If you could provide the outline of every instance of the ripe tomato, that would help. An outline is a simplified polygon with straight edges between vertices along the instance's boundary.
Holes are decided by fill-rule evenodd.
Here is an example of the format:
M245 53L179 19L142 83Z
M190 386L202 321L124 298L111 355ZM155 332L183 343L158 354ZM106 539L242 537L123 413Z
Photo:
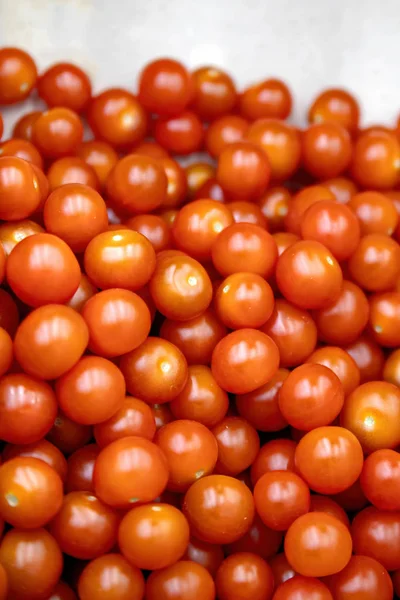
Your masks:
M377 294L370 299L370 312L369 321L372 337L382 346L390 347L394 348L400 345L400 292L388 292L381 294Z
M146 585L146 600L174 600L177 596L182 600L191 600L194 598L200 598L203 600L215 600L215 586L212 578L208 571L202 566L194 562L181 560L164 569L153 571L147 580Z
M237 98L237 94L235 84L230 76L225 72L215 67L204 66L199 68L192 73L193 84L194 88L192 102L192 107L202 120L211 121L230 113L236 104Z
M170 228L166 222L161 216L150 214L144 214L131 217L125 222L125 226L140 233L150 241L156 253L171 247L171 233Z
M158 446L146 439L132 436L116 440L101 450L96 461L93 475L95 492L98 498L110 506L129 510L135 502L151 502L161 494L167 485L169 475L167 462L166 458ZM109 473L113 473L113 478L109 477Z
M0 242L7 256L9 255L15 246L22 240L31 235L44 232L44 230L40 225L33 221L26 219L23 220L7 222L0 225Z
M337 123L333 122L313 123L307 130L302 133L302 162L306 171L315 177L323 179L336 177L342 174L349 167L352 157L352 144L350 134L344 127Z
M162 58L153 61L147 64L140 74L138 86L138 98L143 107L149 112L164 115L172 115L181 113L186 107L192 98L193 88L193 84L190 75L184 66L178 61L166 58Z
M158 570L172 565L182 558L189 541L189 526L187 520L180 510L168 504L158 503L135 507L124 516L119 526L118 541L121 552L130 564L141 569Z
M390 449L382 449L374 452L367 457L364 464L360 479L362 489L369 501L377 508L381 510L400 510L400 502L398 494L398 490L400 475L400 456L398 452Z
M357 101L354 96L344 89L328 89L318 95L310 107L308 115L308 119L310 123L323 123L331 121L339 124L349 130L350 133L355 133L358 129L360 114L360 109Z
M350 199L348 205L355 214L360 224L362 235L374 233L391 236L396 229L399 219L394 202L382 193L369 191L356 194Z
M390 190L396 186L399 180L400 174L400 145L395 133L390 131L379 131L374 130L361 133L354 145L351 169L352 176L359 185L368 189Z
M50 108L59 106L63 106L71 109L79 113L85 110L91 98L91 83L88 77L84 71L75 65L70 63L56 63L45 71L39 78L37 87L39 95Z
M214 578L219 567L224 559L224 554L221 546L200 541L192 537L190 540L185 552L183 559L192 561L206 568L213 577Z
M77 150L77 156L85 161L85 163L91 167L95 173L98 181L101 187L105 185L107 178L111 171L118 161L118 155L111 145L106 142L98 140L92 140L88 141L84 141Z
M351 531L354 547L354 554L359 555L367 556L376 560L387 570L392 571L400 568L400 511L381 511L374 507L367 507L356 515L352 522Z
M153 441L156 430L156 423L150 406L141 400L128 396L126 396L120 409L109 419L94 426L94 436L98 445L102 448L114 441L123 437L134 436L142 437Z
M185 110L178 115L170 117L161 117L157 119L154 129L154 136L157 142L171 154L187 155L200 150L203 142L204 132L202 123L196 114L190 110Z
M333 597L328 587L318 579L311 577L302 577L304 576L294 574L294 576L280 584L277 588L273 597L273 600L311 600L333 600Z
M255 554L247 553L237 553L226 558L220 566L217 572L215 580L217 594L220 600L229 600L234 597L251 598L255 600L271 600L274 588L274 581L272 571L269 565L260 557Z
M227 416L211 429L217 441L218 449L218 461L216 465L216 472L228 475L237 475L247 469L252 464L260 449L260 441L256 429L243 418Z
M393 596L393 585L389 574L385 568L377 561L367 556L353 556L347 566L339 573L329 578L328 584L332 593L337 600L350 600L351 598L363 600L374 600L379 597L382 600L392 600Z
M84 600L123 600L142 600L144 595L145 587L145 583L143 574L139 569L130 565L126 559L119 554L106 554L93 560L86 565L79 578L78 585L79 599Z
M253 143L245 141L243 142L238 142L227 145L221 152L218 159L216 178L224 191L233 198L247 200L257 200L266 189L268 185L270 177L270 168L268 160L263 150Z
M32 129L32 141L43 156L48 159L54 159L66 156L73 155L79 146L83 139L83 125L78 115L72 110L62 107L52 108L40 114L33 124Z
M61 480L65 483L68 468L66 459L60 450L54 445L45 439L43 439L31 444L25 444L19 445L7 444L3 450L2 457L4 463L7 461L17 457L28 457L41 460L48 465L53 468L56 473L60 476Z
M358 387L360 383L360 370L352 357L346 351L341 348L332 346L326 346L316 350L308 357L307 362L322 365L332 370L341 381L345 395L346 397L348 395Z
M227 115L219 118L212 122L206 130L205 139L205 146L208 153L214 158L218 158L224 148L229 145L243 140L248 129L249 124L247 120L237 115Z
M0 105L7 105L16 103L22 101L29 96L37 81L37 68L33 60L29 54L17 48L11 47L3 47L0 51Z
M68 459L68 474L66 484L66 492L81 491L94 492L93 477L94 465L100 450L97 444L87 444L89 445L84 445L73 452ZM82 441L85 443L86 439Z
M31 164L20 158L13 156L0 156L0 219L8 221L12 221L26 218L35 212L39 206L41 198L39 187L39 181L36 172Z

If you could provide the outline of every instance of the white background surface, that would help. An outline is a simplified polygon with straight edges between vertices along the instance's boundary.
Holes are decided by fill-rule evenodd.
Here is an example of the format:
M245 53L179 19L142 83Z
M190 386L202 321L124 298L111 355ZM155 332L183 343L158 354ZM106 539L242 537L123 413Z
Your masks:
M31 51L41 71L52 63L62 60L75 62L87 70L93 80L95 92L110 86L122 86L135 90L137 71L148 61L157 56L166 55L181 59L191 68L210 63L228 69L240 86L270 76L282 77L290 86L296 100L292 121L304 125L307 107L317 93L325 87L342 86L354 92L361 102L364 123L394 123L400 111L399 61L400 9L398 0L244 0L16 0L0 0L0 46L15 45ZM27 110L26 106L4 111L8 127L16 115Z

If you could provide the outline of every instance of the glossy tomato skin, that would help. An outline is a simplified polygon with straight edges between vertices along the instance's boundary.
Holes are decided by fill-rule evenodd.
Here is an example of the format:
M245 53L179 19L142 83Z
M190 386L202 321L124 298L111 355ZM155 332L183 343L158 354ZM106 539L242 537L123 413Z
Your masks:
M400 474L400 466L399 453L390 449L382 449L374 452L367 457L364 464L360 479L362 489L369 501L377 508L381 510L400 510L400 503L398 495L398 490Z
M0 156L16 156L34 165L43 170L43 160L39 152L33 144L27 140L19 139L11 139L2 143L0 147Z
M361 446L356 437L349 431L340 427L330 426L316 428L306 434L299 442L296 448L295 455L296 470L308 484L312 490L324 494L334 494L345 490L355 483L361 473L363 466L363 454Z
M89 442L92 436L92 431L91 427L76 423L70 419L60 411L59 411L46 437L51 442L60 450L65 454L71 454Z
M24 114L15 124L12 133L12 138L23 139L32 142L32 132L33 124L37 118L41 115L41 111L33 111Z
M189 365L205 365L210 363L213 350L218 342L226 335L227 329L219 320L212 309L207 309L199 316L186 321L176 321L169 319L165 319L160 329L160 337L167 340L172 343L180 349L184 355Z
M23 444L19 445L9 444L5 446L2 455L3 463L17 457L28 457L37 459L42 461L51 467L59 476L64 484L65 482L68 468L66 459L60 450L50 442L45 439L43 439L31 444Z
M260 441L256 429L244 419L236 416L226 416L211 430L218 444L218 460L216 466L216 472L228 475L237 476L251 465L257 455L260 448Z
M375 450L396 448L400 443L400 424L399 420L400 408L400 390L392 384L381 381L370 381L359 386L347 399L341 414L341 424L354 434L360 442L365 452L369 453Z
M63 495L63 485L61 479L54 469L37 458L27 457L16 457L4 463L0 468L0 516L13 526L28 529L33 529L44 526L54 517L61 507Z
M57 63L45 71L40 77L38 81L38 94L49 107L64 106L80 113L87 107L91 97L91 83L87 75L83 70L71 63Z
M97 177L99 184L103 189L109 174L118 161L118 155L111 145L106 142L98 140L91 140L89 141L84 141L77 150L77 155L82 159L93 169Z
M288 212L291 195L288 189L282 186L276 186L268 189L261 197L258 202L258 204L263 214L267 220L267 229L272 232L282 231L284 219Z
M55 379L64 374L76 364L83 354L89 341L89 331L83 318L75 311L69 307L57 304L48 304L35 309L22 321L15 335L14 346L15 357L25 372L33 376L45 379ZM40 334L45 331L46 336Z
M8 579L9 593L20 600L39 600L49 596L60 578L63 566L63 557L56 541L53 536L44 529L39 528L31 530L12 529L4 537L0 546L0 560L7 573Z
M183 559L195 562L206 568L214 578L219 567L224 559L224 554L221 546L207 543L192 537L190 540L184 555Z
M279 351L274 341L267 335L257 330L244 328L233 332L224 337L216 346L212 356L211 366L212 372L218 383L225 391L237 394L242 394L250 392L260 387L269 381L277 371L279 363Z
M218 438L204 425L195 421L181 419L167 424L157 431L154 441L162 451L167 459L169 474L168 490L178 492L185 492L199 478L212 473L217 462L219 452L218 445Z
M0 381L0 439L13 444L28 444L38 441L48 433L52 426L57 414L57 403L53 390L47 383L21 373L4 375Z
M39 233L44 232L44 229L38 224L31 220L26 219L0 224L0 241L6 254L9 255L15 246L26 237Z
M367 556L353 556L348 564L342 572L330 577L328 582L330 590L338 600L346 600L352 597L358 600L374 600L378 597L383 600L391 600L393 597L393 585L389 574L385 568L377 561Z
M82 425L94 425L110 418L122 407L126 390L124 378L119 368L107 359L97 356L84 356L66 373L57 380L55 388L59 405L62 411L71 419Z
M388 292L381 294L377 294L370 299L370 313L369 322L372 336L379 345L392 348L400 346L400 292L396 292Z
M170 248L171 244L171 234L169 226L161 216L150 214L145 214L141 215L138 215L134 217L130 217L125 223L126 226L140 233L150 241L155 251L158 252Z
M68 474L65 489L66 487L66 492L81 491L94 492L93 477L94 465L100 450L97 444L86 444L74 451L68 458ZM84 439L82 443L86 443Z
M46 304L66 302L72 297L79 285L81 273L79 264L72 251L62 239L47 233L40 233L27 237L14 247L7 260L7 281L14 292L22 301L31 306L36 307Z
M215 581L218 598L222 600L230 600L234 595L245 597L254 598L254 600L271 600L274 587L274 583L272 571L269 565L260 557L255 554L247 553L238 553L225 559L218 570Z
M352 144L350 135L346 129L337 123L329 122L331 123L319 123L311 125L302 135L302 162L307 172L317 178L325 179L339 176L349 167L352 157Z
M378 131L368 131L361 134L358 138L354 146L353 157L351 168L351 172L354 179L360 186L369 189L388 190L396 187L399 179L400 144L394 132Z
M360 109L357 101L352 94L342 89L331 88L326 90L319 94L310 107L308 115L308 119L310 123L324 123L328 121L332 121L339 124L349 130L350 133L354 133L357 131L360 117Z
M396 229L399 219L394 202L388 197L382 193L369 191L356 194L351 198L348 204L349 208L353 211L360 223L361 233L364 235L372 233L378 233L391 236Z
M154 249L149 241L139 233L128 229L118 229L118 230L104 232L94 237L89 243L85 250L84 261L85 272L93 284L100 289L121 288L136 291L143 287L149 280L154 271L156 262Z
M400 515L399 511L382 511L372 506L366 508L358 513L353 520L351 528L355 554L371 557L380 563L383 567L389 571L399 569L400 561L400 540L399 536L400 526Z
M218 158L224 148L229 144L238 142L243 140L247 131L249 124L247 120L237 115L227 115L219 118L212 122L207 129L205 136L205 146L208 153L214 158Z
M260 276L254 273L235 273L223 280L217 290L214 296L214 305L218 316L222 323L231 329L239 329L244 327L251 328L259 328L269 319L272 313L274 305L274 299L273 292L270 285Z
M84 600L142 600L144 595L145 587L145 583L143 575L139 569L130 565L126 559L120 554L106 554L93 560L86 565L79 578L78 585L79 599Z
M35 145L43 156L48 159L56 159L65 156L73 155L83 139L83 125L77 113L67 108L61 107L57 107L48 110L44 112L34 121L32 129L32 140Z
M151 62L146 65L139 76L138 91L138 98L143 107L149 112L161 115L172 115L181 113L186 107L192 98L193 88L191 77L184 65L175 60L167 58L161 58Z
M81 491L71 492L65 496L62 507L50 524L49 529L64 553L79 559L92 559L109 552L116 542L119 519L117 512L104 504L97 498L90 493Z
M229 544L239 539L250 529L254 515L254 501L251 493L245 484L234 478L222 475L212 475L202 478L195 482L186 493L183 504L183 511L188 520L193 535L203 541L218 544Z
M345 396L347 396L359 386L360 382L360 370L352 357L346 351L339 347L331 346L325 346L316 350L308 357L307 362L322 365L333 371L338 377L342 384Z
M318 579L295 574L294 576L283 582L277 587L272 600L308 600L311 598L314 600L333 600L333 597L328 587Z
M352 552L352 540L349 530L342 522L328 514L315 512L302 515L290 526L285 538L285 552L289 562L298 574L310 577L322 577L340 572L349 562Z
M9 371L12 365L14 356L13 355L13 342L11 337L8 332L4 329L0 327L0 377Z
M117 440L102 449L96 461L94 471L94 486L96 495L105 503L113 507L127 509L132 508L132 503L139 502L149 502L155 500L163 491L167 484L169 475L167 461L161 450L154 444L146 439L132 436ZM112 481L106 474L113 472ZM125 469L129 463L129 470Z
M274 79L268 79L248 87L241 95L239 99L239 105L240 113L246 118L252 121L264 118L275 118L284 120L289 116L292 108L292 98L291 93L288 87L282 80Z
M304 431L308 431L324 425L329 425L339 415L344 403L344 390L339 378L328 368L322 365L303 364L291 372L284 382L279 394L279 408L283 416L291 426Z
M241 417L245 419L259 431L279 431L287 427L287 422L284 418L279 408L278 400L280 390L285 380L289 374L289 370L280 368L269 382L253 391L246 394L236 395L236 407Z
M218 182L226 193L236 199L249 200L254 200L258 199L268 186L270 175L270 169L268 160L264 152L255 144L246 141L244 142L237 142L229 145L224 148L219 156L216 177Z
M324 245L314 241L299 241L292 245L279 257L276 268L276 277L278 286L281 292L288 301L301 308L308 309L317 309L326 307L338 298L340 293L343 279L341 268L334 257Z
M268 321L260 329L272 338L278 347L280 355L280 366L285 367L292 367L301 364L314 351L317 341L317 329L313 319L308 312L297 307L284 299L277 298L275 302L274 309Z
M141 346L123 356L120 361L120 368L125 378L127 389L132 395L140 397L149 404L162 404L170 401L182 391L186 383L188 375L187 364L185 357L179 349L169 342L160 338L149 337Z
M150 332L151 322L150 312L145 302L136 294L128 290L115 288L100 292L91 297L86 303L81 314L89 328L89 348L97 355L108 357L119 356L131 351L144 342Z
M7 105L16 103L21 101L28 97L35 85L37 80L37 69L33 60L29 54L20 49L13 47L3 47L0 52L0 85L1 89L0 96L0 105Z
M182 600L190 600L193 598L202 598L202 600L215 600L215 585L211 576L207 570L202 566L194 562L182 560L164 569L154 571L147 580L146 585L146 600L173 600L178 596Z
M288 206L284 220L283 220L285 231L299 235L301 234L301 225L304 214L312 205L322 201L335 201L335 196L328 188L321 184L318 184L305 187L295 194Z
M197 69L192 74L194 90L193 94L192 107L202 120L211 121L230 113L236 104L237 96L235 85L231 77L225 72L213 66L205 66Z
M338 519L340 521L347 527L350 528L350 521L348 516L344 509L334 500L330 497L323 495L312 494L310 498L310 511L315 512L320 512L327 513Z
M94 436L98 445L102 448L106 446L117 439L130 436L137 436L153 440L156 430L156 424L153 414L149 405L137 398L126 396L120 409L108 420L94 426Z
M4 220L14 220L25 219L35 212L40 203L39 181L35 171L31 164L20 158L13 156L0 157L0 190L1 194L0 207L0 218Z
M264 474L258 480L254 488L254 498L256 510L264 524L274 530L281 531L286 531L295 520L300 516L308 512L310 508L310 491L306 483L296 474L288 471L272 471Z
M383 379L388 382L396 385L400 388L400 353L400 349L393 351L387 358L384 366L383 375Z
M225 277L231 274L239 272L249 272L256 273L267 279L273 274L278 255L276 243L271 235L259 226L248 223L238 223L224 229L217 238L212 247L212 260L218 272Z
M119 526L118 541L121 552L133 566L143 569L151 570L165 568L175 563L182 558L189 541L189 526L187 520L180 510L168 504L158 503L141 506L134 508L125 515Z
M203 126L197 115L193 111L186 110L176 116L170 117L161 117L157 119L154 129L154 136L157 142L171 154L186 155L199 151L202 146L204 134Z
M142 141L145 136L147 128L147 117L143 108L139 102L132 94L125 90L118 88L113 88L107 90L92 98L87 113L88 122L96 138L106 142L117 149L126 149Z

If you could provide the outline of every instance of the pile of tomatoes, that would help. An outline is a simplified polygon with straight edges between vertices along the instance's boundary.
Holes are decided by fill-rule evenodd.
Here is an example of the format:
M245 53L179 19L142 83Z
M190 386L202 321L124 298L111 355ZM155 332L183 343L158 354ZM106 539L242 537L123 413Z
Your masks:
M34 60L22 49L0 48L0 105L6 106L35 95L47 107L24 115L0 146L0 600L391 600L400 590L400 126L361 128L358 101L343 89L326 90L310 106L308 128L300 131L287 122L293 101L283 81L268 79L239 92L229 74L210 66L190 72L176 60L162 59L149 63L138 76L137 93L114 87L94 96L89 76L75 64L58 63L39 75Z

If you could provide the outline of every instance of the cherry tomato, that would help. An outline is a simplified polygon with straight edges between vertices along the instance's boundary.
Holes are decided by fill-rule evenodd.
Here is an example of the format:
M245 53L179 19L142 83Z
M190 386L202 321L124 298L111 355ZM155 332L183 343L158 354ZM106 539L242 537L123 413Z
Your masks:
M358 184L364 188L385 190L395 187L399 180L400 174L400 144L395 134L391 132L379 131L371 131L360 134L354 146L353 159L351 170L353 177Z
M200 151L203 141L204 133L203 126L199 118L194 112L186 110L176 116L170 117L161 117L157 119L154 129L154 136L157 142L170 153L175 154L186 155Z
M185 188L187 191L189 197L193 198L205 183L215 176L215 166L207 162L195 162L197 163L190 164L186 167L184 172L186 176L186 184ZM179 164L174 161L174 162L177 166Z
M88 122L96 138L105 142L118 149L127 149L142 141L145 136L147 129L147 116L142 106L132 94L125 90L118 88L112 88L105 91L92 99L89 105L87 114Z
M150 312L145 302L136 294L127 290L115 288L116 289L105 290L92 296L86 303L82 310L82 315L89 329L89 348L98 355L106 357L119 356L131 351L142 344L146 339L150 331L151 321Z
M72 297L67 303L67 307L68 306L72 308L78 312L81 312L85 304L97 291L95 287L90 281L87 276L82 273L81 278L80 284L74 295Z
M300 477L294 473L287 471L271 471L262 475L258 480L254 489L254 499L256 510L264 523L266 525L272 529L280 531L286 531L295 520L300 516L308 512L310 507L310 492L308 487Z
M50 596L51 600L77 600L77 597L74 592L69 585L60 580L52 591Z
M204 476L212 473L219 457L218 437L213 430L212 434L205 425L189 420L178 420L162 427L156 434L154 441L163 452L167 460L169 471L169 479L167 489L177 492L185 492L193 482Z
M230 113L236 105L237 95L235 85L231 77L225 72L213 66L205 66L195 70L192 74L194 89L192 107L202 120L211 121Z
M312 353L315 348L317 340L317 329L313 320L308 312L297 307L285 300L277 299L272 314L269 319L260 329L272 338L278 347L280 355L280 365L284 367L292 367L301 364Z
M67 108L61 107L56 107L48 110L44 112L34 121L32 129L32 140L39 151L45 158L53 159L74 154L83 139L83 125L78 115L73 111Z
M359 386L360 382L360 370L352 357L346 351L341 348L333 346L326 346L316 350L307 358L307 362L322 365L332 370L342 383L345 396L347 396Z
M20 158L36 166L41 169L43 169L43 160L39 152L36 148L30 141L22 139L11 139L2 143L0 147L0 156L12 156Z
M375 560L367 556L353 556L347 566L339 573L329 578L329 587L336 600L374 600L379 597L382 600L392 600L393 596L393 585L389 575L385 568Z
M0 289L0 326L8 332L11 337L14 336L18 326L19 320L19 313L18 308L14 300L10 294L2 289ZM224 335L223 333L221 337Z
M144 140L132 149L132 153L150 157L156 159L160 159L160 160L169 158L168 152L164 149L157 143L153 141L148 141Z
M211 253L214 265L219 273L225 277L234 273L243 272L256 273L265 278L271 276L274 270L278 255L275 241L270 234L259 226L248 223L238 223L226 228L220 233L213 244Z
M40 225L33 221L25 219L27 220L7 222L0 224L0 241L6 254L9 255L15 246L26 237L39 233L45 232L44 230Z
M225 416L228 410L229 402L227 393L218 385L209 367L202 365L194 365L188 367L188 379L182 391L171 401L169 406L176 419L191 419L208 427L212 427L221 421Z
M93 168L81 158L68 156L59 159L53 162L47 174L48 179L51 191L52 191L61 186L69 184L83 184L95 189L98 190L100 186L97 176Z
M371 339L367 335L362 335L352 344L346 347L346 350L355 361L360 371L360 382L363 383L370 381L378 380L381 378L385 360L384 354L381 348Z
M0 546L0 561L7 574L9 595L20 600L39 600L49 596L59 580L63 566L63 557L59 547L53 536L44 529L25 530L21 529L12 529L5 534Z
M45 439L42 439L37 442L31 444L15 445L9 444L5 446L2 455L3 462L19 457L28 457L40 460L50 466L59 476L64 483L66 479L68 467L67 466L67 462L61 451L54 445Z
M39 95L42 99L50 108L60 106L69 108L79 113L85 110L91 98L91 83L88 77L84 71L75 65L70 63L56 63L45 71L39 78L37 87Z
M4 329L0 327L0 378L11 369L10 368L13 362L13 342L11 337L8 332Z
M143 214L130 218L125 222L125 226L138 232L148 239L156 252L160 252L171 247L171 235L170 228L163 218L157 215L149 214Z
M335 201L335 196L328 188L321 185L311 185L313 186L306 187L297 193L288 204L288 209L284 221L284 225L285 231L299 235L301 235L301 225L305 212L313 205L322 201Z
M267 221L267 229L272 232L282 231L283 227L284 219L288 213L291 197L290 191L283 187L276 186L268 189L261 197L258 202L260 208Z
M270 174L269 162L264 152L256 144L246 141L233 143L228 145L221 151L218 162L216 177L218 182L226 193L238 199L251 200L258 199L268 186Z
M284 553L277 554L270 559L269 564L272 570L274 578L275 589L283 583L288 580L296 576L296 574L288 562Z
M400 456L398 452L390 449L382 449L374 452L366 458L360 480L363 491L370 502L377 508L381 510L400 510L400 503L397 491L398 490L400 475Z
M61 409L70 419L84 425L92 425L109 419L121 408L125 395L125 382L121 371L110 361L98 356L84 356L70 370L57 380L55 388L58 402Z
M147 64L140 74L138 86L138 97L141 104L147 111L161 115L172 115L181 113L187 106L192 98L193 90L193 84L190 75L184 66L178 61L166 58L162 58L153 61Z
M119 554L106 554L88 563L83 570L78 581L78 591L80 600L143 600L145 588L145 583L143 575L139 569L129 564L127 560Z
M37 79L37 69L33 60L29 54L20 49L12 47L3 47L0 51L0 105L7 105L16 103L26 99L30 94L36 83Z
M196 200L181 208L175 220L172 228L172 232L176 247L193 257L199 260L209 260L211 257L211 249L214 242L220 233L234 222L232 214L228 207L214 200L205 200Z
M215 586L212 578L208 571L202 566L194 562L182 560L164 569L157 570L152 573L147 580L146 585L146 600L173 600L178 597L182 600L192 600L192 598L200 598L203 600L215 600Z
M222 475L210 475L200 479L193 484L186 493L183 505L183 511L187 518L193 534L200 540L217 544L229 544L239 539L250 529L254 515L254 504L252 494L245 484L234 478Z
M374 507L368 507L357 514L353 520L351 528L355 555L363 555L375 559L383 567L389 571L392 571L400 568L400 511L381 511Z
M161 494L167 485L169 475L167 461L164 455L157 445L146 439L132 436L116 440L101 450L95 464L94 473L94 482L95 492L98 498L110 506L129 510L134 502L151 502ZM113 478L109 477L109 473L113 473Z
M65 454L69 454L77 450L89 442L92 436L92 431L90 427L76 423L70 419L59 410L50 430L47 435L47 439L50 441Z
M7 221L9 220L13 221L26 218L35 212L40 203L41 197L39 189L39 182L35 171L31 164L20 158L13 156L0 157L0 218Z
M194 199L202 199L207 198L215 200L224 203L228 201L228 196L214 177L209 179L199 188L194 197Z
M165 197L167 190L167 177L161 164L155 159L148 157L135 154L130 154L119 160L108 176L107 183L107 193L117 209L124 211L129 215L133 215L137 213L145 213L150 212L161 205Z
M302 163L307 172L317 178L323 179L336 177L346 171L350 164L352 157L352 144L350 135L344 127L334 122L325 122L312 124L302 135Z
M275 343L269 336L255 329L240 329L229 334L216 345L212 357L211 366L212 372L217 382L225 391L237 394L242 394L250 392L260 387L270 381L277 371L279 363L279 350Z
M338 261L345 261L355 252L360 240L360 227L358 219L347 206L333 201L325 200L316 203L310 206L305 212L301 224L301 235L304 240L314 240L319 242L326 246Z
M39 441L49 432L55 419L57 411L57 402L52 388L46 383L21 373L4 375L0 380L0 439L13 444L27 444Z
M327 586L318 579L310 577L304 577L300 575L295 575L281 584L277 588L273 597L273 600L311 600L333 600L333 597Z
M349 528L350 528L350 521L345 511L336 501L331 498L327 496L323 495L312 494L310 498L310 511L315 512L321 512L329 514L335 517Z
M149 404L160 404L171 401L182 391L186 383L188 375L186 359L180 350L168 341L154 337L149 337L142 345L122 357L120 363L120 368L125 378L127 389L134 396L140 397Z
M175 563L183 556L189 541L189 525L184 515L176 508L167 504L158 503L141 506L132 509L123 518L119 527L118 542L122 553L129 562L136 567L149 570L165 568Z
M357 100L348 92L342 89L328 89L317 96L309 110L308 119L310 123L319 123L334 122L349 130L350 133L356 133L359 124L360 112L359 106Z
M111 145L106 142L98 140L92 140L88 141L84 141L77 150L78 157L84 160L86 164L93 168L101 187L104 187L109 174L118 161L118 155Z
M33 125L35 121L42 113L42 111L34 111L23 114L15 124L12 133L12 138L23 139L32 142L32 133Z
M319 339L327 343L341 345L349 344L355 342L359 337L365 328L368 322L369 312L369 306L367 298L359 286L350 281L343 280L341 292L335 302L331 303L327 307L313 312L313 316L317 327Z
M212 285L209 277L203 266L195 259L181 253L168 256L160 257L157 261L156 267L150 282L149 287L152 298L159 312L168 318L184 321L192 319L202 314L210 305L212 298Z
M216 472L234 476L246 470L252 464L256 457L260 448L260 441L256 429L243 418L226 416L212 430L218 445L218 461L216 465Z
M55 304L50 304L38 308L29 314L20 325L15 336L14 347L15 357L26 373L44 379L54 379L60 377L75 365L85 351L89 338L89 332L84 320L78 313L69 307Z
M383 381L371 381L360 386L347 398L341 414L341 424L356 436L360 442L365 452L373 452L374 450L396 448L400 443L400 389L391 384Z
M324 181L323 185L333 193L336 199L336 201L342 204L347 204L353 196L357 193L358 189L355 183L351 179L344 177L338 177L336 178L332 178Z
M36 307L51 303L62 303L67 301L73 296L79 285L81 273L79 263L71 250L65 242L54 235L46 233L39 233L25 238L15 246L8 258L6 268L8 282L13 291L22 301L31 306Z
M261 208L252 202L238 200L227 204L227 208L231 211L235 223L251 223L259 226L265 229L268 229L267 225L267 221L266 217L262 214Z
M383 379L388 382L400 387L400 348L392 352L387 358L384 366L383 375Z
M334 494L346 490L359 478L363 465L363 454L361 446L354 434L343 427L319 427L309 432L299 441L295 453L295 459L296 469L312 490L324 494Z
M207 129L205 136L205 146L208 153L214 158L218 158L223 150L229 145L235 143L243 141L247 132L249 125L248 120L236 115L226 115L215 120Z
M334 257L325 246L317 241L298 241L288 248L278 259L276 269L276 276L278 287L287 300L301 308L310 309L321 309L331 304L339 297L343 280L341 268Z
M356 194L350 200L348 205L356 215L360 225L362 235L373 234L382 234L391 236L396 229L399 219L395 206L391 199L387 197L382 193L370 191Z
M381 294L377 294L370 299L370 310L369 323L371 332L374 339L382 346L390 347L394 348L400 345L400 292L388 292Z
M242 552L232 555L225 559L219 568L216 575L215 581L217 593L220 600L230 600L233 598L252 598L255 600L271 600L274 588L274 581L272 571L269 565L262 558L255 554Z
M352 540L349 530L341 521L326 513L311 512L301 516L289 527L285 539L285 551L288 561L299 574L309 577L322 577L340 572L349 562L352 552Z
M98 445L102 448L114 441L121 438L131 436L137 436L152 440L156 431L156 425L154 417L150 407L141 400L127 396L124 401L120 409L108 420L94 426L94 436Z
M136 291L143 287L150 279L155 268L156 261L154 249L149 241L141 234L128 229L119 229L121 230L103 232L94 237L89 243L85 250L84 259L85 272L93 284L101 289L120 288Z
M100 448L95 444L89 444L81 447L73 452L68 459L68 474L66 484L66 492L81 491L94 492L93 477L94 465L100 450Z
M239 101L239 105L240 113L246 118L252 121L264 118L273 118L285 120L290 114L292 107L292 98L290 90L283 81L276 79L268 79L247 88L241 95Z
M270 285L259 275L255 273L234 273L222 281L214 296L214 303L217 315L222 323L231 329L250 328L259 328L270 318L274 307L274 296Z

